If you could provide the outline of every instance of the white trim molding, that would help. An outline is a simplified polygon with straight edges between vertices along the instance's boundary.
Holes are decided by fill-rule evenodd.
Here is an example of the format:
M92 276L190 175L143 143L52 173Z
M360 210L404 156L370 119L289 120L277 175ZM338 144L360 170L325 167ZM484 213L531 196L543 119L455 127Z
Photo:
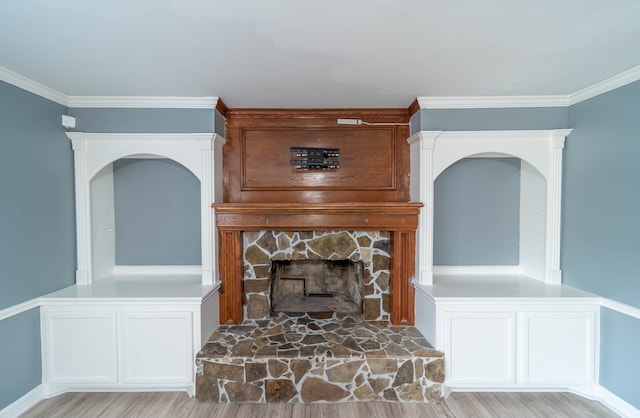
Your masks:
M523 274L519 265L493 265L471 266L455 266L433 265L433 275L481 275L504 276L509 276L520 275Z
M568 107L632 83L640 80L640 65L569 94L561 95L502 96L427 96L417 97L420 109L472 109L495 108L521 108Z
M569 97L569 106L573 105L605 93L634 82L640 80L640 65L618 74L573 93Z
M593 400L598 401L622 417L635 418L640 418L640 410L639 410L624 400L601 385L597 384L591 386L585 387L569 388L568 392Z
M479 96L419 96L417 99L420 109L466 109L499 108L567 107L631 83L640 80L640 65L572 93L563 95ZM220 99L215 96L193 97L169 96L69 96L5 68L0 66L0 80L70 108L165 108L214 109Z
M40 298L35 298L30 300L14 305L8 307L0 310L0 321L38 307L40 306Z
M68 96L68 107L73 108L171 108L176 109L180 108L193 109L214 109L218 103L219 97L179 97L133 96Z
M180 276L199 275L202 271L203 266L197 265L115 265L113 268L113 274L117 276L121 276L125 275L130 276L149 276L153 278L158 275L173 275Z
M220 97L212 96L195 97L165 96L69 96L10 70L0 66L0 80L69 108L160 108L183 109L215 109Z
M0 411L0 417L5 418L16 418L20 416L39 402L46 399L44 393L42 384L40 384L30 391Z
M602 307L618 312L637 319L640 319L640 308L625 304L611 299L606 298L602 298L600 303Z
M68 97L61 93L44 85L30 79L7 69L3 67L0 67L0 80L37 95L44 98L65 106L68 106Z

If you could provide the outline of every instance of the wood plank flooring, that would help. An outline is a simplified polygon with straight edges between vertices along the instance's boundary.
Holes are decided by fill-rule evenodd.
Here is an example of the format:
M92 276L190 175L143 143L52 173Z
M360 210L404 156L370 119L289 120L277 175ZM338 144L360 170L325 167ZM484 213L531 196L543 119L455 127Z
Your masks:
M226 404L201 403L182 392L152 393L68 393L40 402L24 414L23 418L45 417L49 418L74 417L91 418L95 417L178 418L186 417L255 418L330 418L348 417L352 418L453 417L457 418L470 417L507 417L511 418L546 417L606 418L618 416L598 402L585 399L575 395L566 393L454 393L440 404L366 402L355 403L311 404Z

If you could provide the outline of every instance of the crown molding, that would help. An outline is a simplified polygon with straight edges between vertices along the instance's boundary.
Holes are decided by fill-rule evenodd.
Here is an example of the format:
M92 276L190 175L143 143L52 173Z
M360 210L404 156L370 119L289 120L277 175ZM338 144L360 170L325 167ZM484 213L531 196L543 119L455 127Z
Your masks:
M640 80L640 65L630 69L568 95L513 96L429 96L417 97L408 110L427 109L458 109L503 108L551 107L568 107L626 85ZM5 68L0 66L0 81L8 83L61 105L72 108L177 108L200 109L215 109L224 114L228 108L219 98L214 96L202 97L125 96L69 96Z
M569 105L573 105L597 96L634 82L640 80L640 65L618 74L573 93L574 94L569 95Z
M511 108L538 107L568 107L626 85L640 80L640 65L567 95L523 96L452 96L432 97L426 96L417 98L420 109L446 109Z
M68 96L68 107L73 108L175 108L202 109L215 109L219 101L219 97L167 97L145 96Z
M443 96L436 96L432 97L426 96L417 98L420 109L467 109L490 108L516 108L539 107L565 107L569 106L569 96L565 95L545 95L543 96L453 96L449 97Z
M30 79L7 69L3 67L0 67L0 80L47 99L64 106L68 106L68 97L61 93L44 85Z

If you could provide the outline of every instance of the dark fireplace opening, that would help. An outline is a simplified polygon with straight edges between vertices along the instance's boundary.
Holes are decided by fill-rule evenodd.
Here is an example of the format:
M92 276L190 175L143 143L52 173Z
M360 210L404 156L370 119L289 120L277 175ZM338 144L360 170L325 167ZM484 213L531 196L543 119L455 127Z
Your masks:
M343 313L363 313L362 305L363 271L363 261L339 260L272 260L270 277L271 283L271 312L323 312L327 311Z

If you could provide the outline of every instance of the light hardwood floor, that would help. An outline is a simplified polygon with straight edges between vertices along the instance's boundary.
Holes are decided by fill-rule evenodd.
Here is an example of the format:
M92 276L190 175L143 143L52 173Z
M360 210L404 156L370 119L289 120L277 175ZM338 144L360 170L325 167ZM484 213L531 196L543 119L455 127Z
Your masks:
M574 417L578 418L597 417L614 417L618 416L596 401L591 401L572 394L562 393L453 393L447 400L437 404L369 402L324 404L223 404L201 403L181 392L165 393L67 393L51 399L42 401L21 416L26 417L80 417L84 418L101 417L128 417L179 418L183 417L290 418L330 418L347 417L351 418L406 417L537 417Z

